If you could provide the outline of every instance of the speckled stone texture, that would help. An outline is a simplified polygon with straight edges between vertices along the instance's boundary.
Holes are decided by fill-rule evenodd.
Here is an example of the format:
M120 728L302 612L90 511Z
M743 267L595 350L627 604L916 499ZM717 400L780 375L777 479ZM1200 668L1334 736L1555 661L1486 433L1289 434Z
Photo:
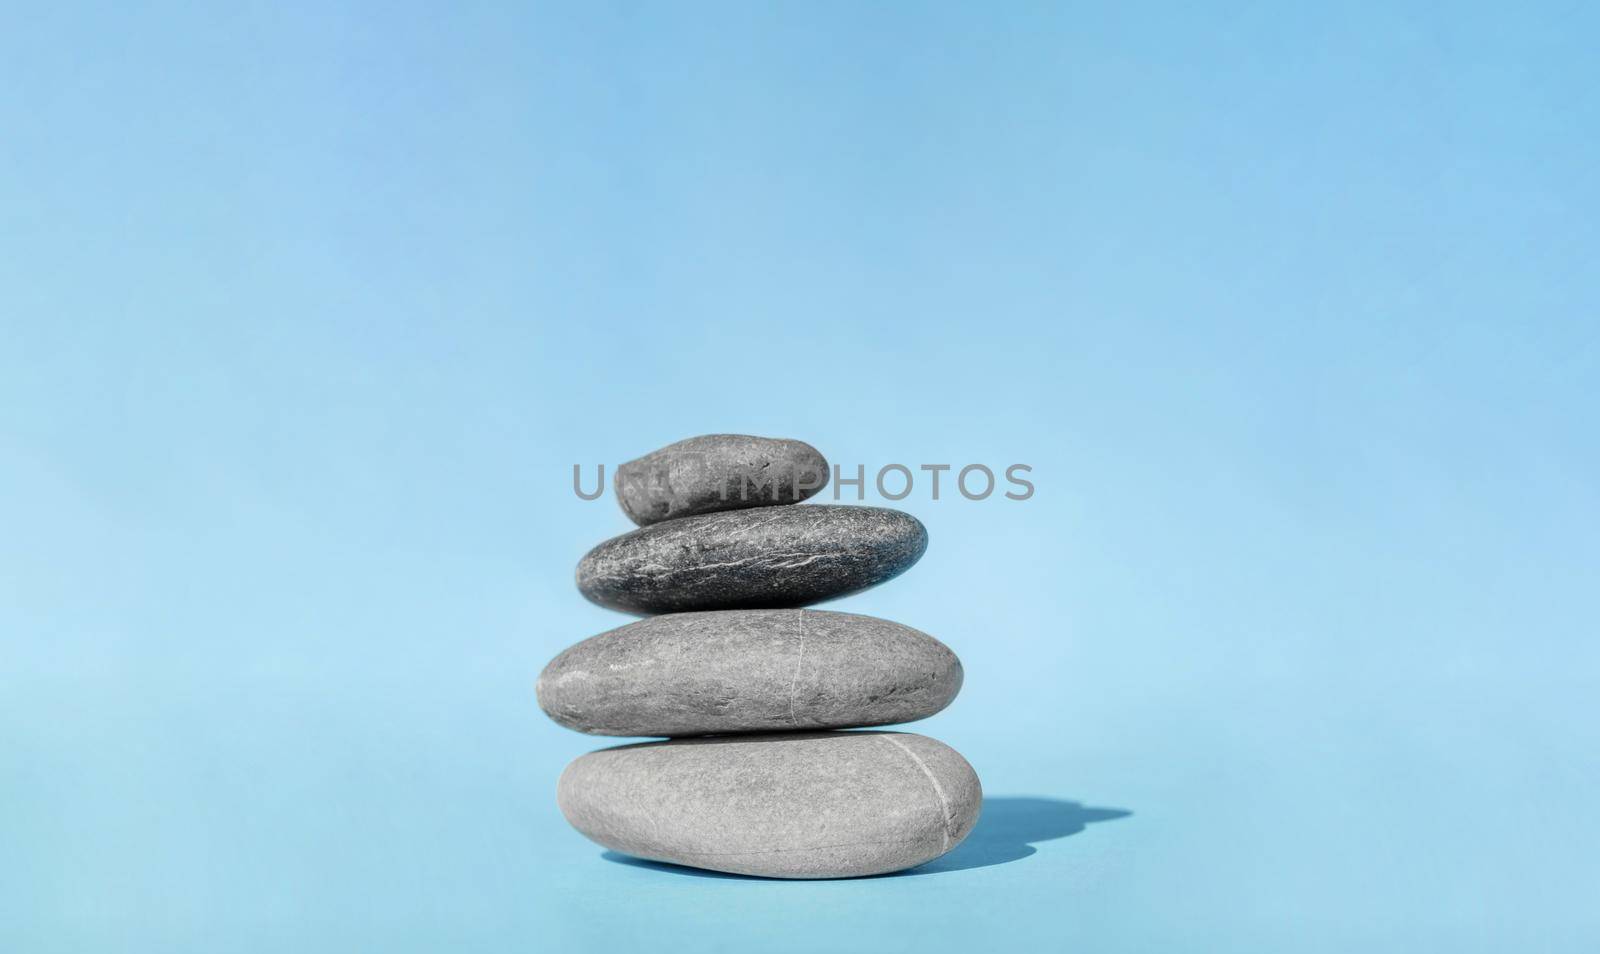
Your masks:
M797 609L698 612L657 616L603 633L567 649L548 665L538 680L538 701L546 713L561 725L589 734L623 736L674 736L886 725L924 719L949 705L961 687L963 672L958 657L937 640L910 627L864 615Z
M830 469L824 456L810 445L800 441L731 434L696 436L667 446L617 467L614 486L619 504L630 519L641 526L684 516L799 502L811 496L827 484Z
M888 580L912 566L927 548L927 533L921 522L906 513L882 508L835 505L799 505L707 514L653 524L601 543L582 558L577 571L577 586L586 597L599 605L640 615L712 609L792 608L842 596Z
M828 878L872 875L914 867L948 852L965 838L977 820L982 798L979 780L967 762L950 747L921 735L873 732L838 732L695 739L617 747L584 755L569 765L558 782L558 804L570 823L587 837L608 848L639 857L733 873L782 878Z

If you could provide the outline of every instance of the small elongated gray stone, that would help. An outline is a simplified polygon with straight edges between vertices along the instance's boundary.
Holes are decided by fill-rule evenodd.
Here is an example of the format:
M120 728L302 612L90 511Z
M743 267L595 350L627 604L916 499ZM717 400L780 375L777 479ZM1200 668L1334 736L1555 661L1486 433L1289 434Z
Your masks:
M589 734L623 736L674 736L886 725L922 719L947 707L961 687L964 672L956 655L936 639L907 626L867 616L814 609L713 611L672 614L641 620L585 640L560 653L538 677L538 704L559 724Z
M829 465L821 453L802 441L731 434L713 434L681 440L617 467L614 487L619 504L630 520L642 526L668 519L706 513L800 502L816 493L828 482Z
M569 822L588 838L608 848L642 858L740 874L787 878L828 878L872 875L914 867L948 852L964 839L977 820L982 800L980 781L964 758L943 743L914 733L834 732L691 739L617 747L583 755L568 766L558 782L558 804Z
M580 560L576 585L587 598L602 606L642 615L712 609L793 608L853 593L892 578L914 564L927 547L927 533L922 524L907 513L881 508L841 505L801 505L706 514L653 524L600 543Z

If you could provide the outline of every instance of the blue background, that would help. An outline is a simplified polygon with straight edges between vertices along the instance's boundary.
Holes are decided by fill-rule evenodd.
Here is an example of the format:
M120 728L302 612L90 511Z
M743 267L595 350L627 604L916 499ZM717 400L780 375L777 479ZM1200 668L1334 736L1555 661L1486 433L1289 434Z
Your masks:
M918 950L1593 951L1600 943L1597 359L1600 21L1590 4L1401 4L1386 2L1286 11L1267 4L224 4L4 5L0 50L0 944L7 952L99 951ZM1038 493L1028 502L906 499L932 535L927 557L900 580L832 606L892 618L939 636L965 659L967 686L952 708L916 727L967 754L994 800L973 841L925 873L852 882L788 883L705 877L613 861L564 825L552 797L563 764L599 744L544 719L532 698L536 673L562 647L625 621L580 599L571 572L587 547L629 527L613 502L576 499L570 466L623 460L686 435L721 430L804 438L841 464L1032 464Z

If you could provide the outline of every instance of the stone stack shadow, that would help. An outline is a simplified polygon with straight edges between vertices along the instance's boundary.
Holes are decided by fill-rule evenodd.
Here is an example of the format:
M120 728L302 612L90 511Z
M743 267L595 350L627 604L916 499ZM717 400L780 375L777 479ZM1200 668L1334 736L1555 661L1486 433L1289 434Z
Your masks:
M952 702L963 682L960 660L938 640L896 622L804 607L888 581L917 562L927 546L925 527L909 514L883 508L799 503L827 485L829 464L813 447L798 441L710 434L679 442L617 468L616 493L622 509L640 528L599 544L579 562L577 586L591 602L645 618L570 646L547 666L538 681L539 704L558 724L594 735L668 738L591 752L570 764L557 783L560 808L573 827L604 847L636 857L740 874L793 878L853 877L902 870L938 857L958 845L975 824L982 799L978 776L958 753L936 740L910 733L839 730L890 725L928 717Z

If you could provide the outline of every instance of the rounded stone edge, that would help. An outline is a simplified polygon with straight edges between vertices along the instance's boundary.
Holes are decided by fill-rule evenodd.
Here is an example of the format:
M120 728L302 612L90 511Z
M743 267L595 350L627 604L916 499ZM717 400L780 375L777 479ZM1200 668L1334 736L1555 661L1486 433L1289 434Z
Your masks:
M953 850L971 833L981 814L983 795L981 782L974 768L960 753L946 743L928 736L908 733L887 733L911 749L927 771L945 808L948 843L944 850L917 864L924 864Z
M877 508L901 517L910 522L913 530L903 563L898 569L873 585L879 585L884 582L894 579L908 571L918 563L926 553L930 542L930 536L926 526L919 518L908 512L891 508Z
M559 699L554 688L554 681L564 667L572 652L588 640L583 640L563 650L550 660L538 675L535 685L535 693L537 705L551 720L564 727L585 734L594 734L590 727L562 712L559 707Z

